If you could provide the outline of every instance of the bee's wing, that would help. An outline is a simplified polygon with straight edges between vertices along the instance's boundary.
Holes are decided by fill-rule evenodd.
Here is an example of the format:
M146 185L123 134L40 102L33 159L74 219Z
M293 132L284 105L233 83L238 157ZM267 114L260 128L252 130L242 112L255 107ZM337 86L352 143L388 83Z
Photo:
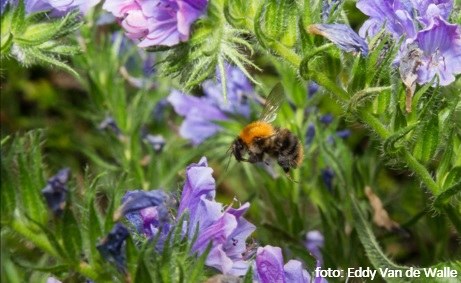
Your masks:
M275 120L277 113L277 112L285 98L283 88L281 84L277 83L273 88L270 93L266 99L260 118L260 120L269 123Z

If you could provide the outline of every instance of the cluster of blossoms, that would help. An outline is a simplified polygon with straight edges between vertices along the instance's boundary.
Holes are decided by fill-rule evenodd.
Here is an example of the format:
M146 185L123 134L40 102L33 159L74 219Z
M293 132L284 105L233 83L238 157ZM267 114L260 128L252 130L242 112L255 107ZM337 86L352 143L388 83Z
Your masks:
M227 91L227 102L222 94L222 86L219 80L216 82L212 80L205 81L202 85L205 96L199 97L184 94L174 89L167 99L174 108L175 112L186 118L180 127L179 133L182 137L191 141L194 145L198 145L221 130L221 127L214 122L219 121L227 120L229 115L237 114L248 118L250 115L250 106L247 99L255 93L249 81L239 69L230 65L226 64L225 70ZM219 71L216 77L220 78Z
M461 26L447 22L453 7L453 0L393 0L389 1L371 0L359 0L356 7L370 17L363 25L358 33L362 36L374 37L383 28L396 40L403 38L403 43L397 59L400 63L412 53L415 70L409 70L417 75L416 82L421 85L432 81L434 77L438 76L439 84L443 86L451 84L455 79L455 75L461 74Z
M206 12L207 0L154 0L150 1L142 0L111 0L104 3L103 8L113 14L124 29L128 37L139 42L138 47L145 47L161 45L168 46L172 46L189 39L191 25L201 16Z
M114 15L125 31L126 35L130 38L139 42L138 47L160 46L172 46L189 39L192 24L200 17L205 14L208 2L208 0L105 0L103 8ZM85 14L93 7L98 4L102 0L25 0L25 8L27 13L48 12L53 16L61 16L73 10L78 10ZM17 4L18 0L11 0L9 1L1 1L1 5L2 13L7 3Z
M306 283L311 281L311 276L302 266L301 261L291 260L284 264L281 248L269 246L258 247L254 261L250 259L246 239L255 231L255 226L246 220L243 216L249 208L250 204L246 203L237 208L225 206L215 200L215 181L212 175L213 170L208 166L206 158L202 158L199 163L188 166L186 170L186 178L176 216L170 215L169 209L172 205L170 197L161 190L145 191L129 191L123 198L118 214L124 216L135 228L137 233L148 238L158 237L157 249L162 249L168 234L174 228L177 223L174 219L180 219L184 212L188 214L187 223L183 223L183 236L190 240L195 239L192 248L193 253L199 255L203 253L211 242L211 248L205 263L207 266L214 267L225 275L240 276L245 275L251 265L254 271L254 280L258 282L281 282ZM104 255L119 266L124 263L121 255L121 244L127 236L128 230L118 223L109 235L98 248ZM308 246L317 256L319 244L311 242L308 236Z

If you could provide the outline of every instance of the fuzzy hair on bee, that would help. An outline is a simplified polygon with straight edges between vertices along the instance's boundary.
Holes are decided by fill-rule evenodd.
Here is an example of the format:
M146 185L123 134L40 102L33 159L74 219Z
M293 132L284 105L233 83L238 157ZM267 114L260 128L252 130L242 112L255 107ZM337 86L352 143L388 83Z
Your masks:
M279 82L272 90L266 100L261 114L260 119L245 126L238 136L232 144L230 149L237 161L241 161L253 163L263 162L265 155L275 158L277 162L287 174L292 168L296 168L302 163L303 157L303 148L299 138L286 128L274 127L271 123L276 117L277 112L284 100L283 86Z

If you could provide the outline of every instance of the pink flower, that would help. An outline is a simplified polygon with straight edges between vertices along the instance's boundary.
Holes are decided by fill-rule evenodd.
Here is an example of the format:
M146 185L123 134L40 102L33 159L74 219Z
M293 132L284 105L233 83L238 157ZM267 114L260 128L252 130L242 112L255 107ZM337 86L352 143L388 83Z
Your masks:
M103 6L104 9L112 13L118 20L129 38L140 41L138 47L145 47L162 45L167 46L172 46L189 39L191 25L201 16L206 12L207 0L107 0Z

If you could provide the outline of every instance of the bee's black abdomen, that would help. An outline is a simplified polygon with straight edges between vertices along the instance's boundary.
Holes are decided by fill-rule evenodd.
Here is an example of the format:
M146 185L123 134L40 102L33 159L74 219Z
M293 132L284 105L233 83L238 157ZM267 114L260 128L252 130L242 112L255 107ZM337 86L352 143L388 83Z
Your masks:
M278 164L282 167L285 172L289 172L290 168L296 168L302 152L301 144L298 138L292 133L287 129L276 129L276 134L272 143L272 148L268 150L277 160Z

